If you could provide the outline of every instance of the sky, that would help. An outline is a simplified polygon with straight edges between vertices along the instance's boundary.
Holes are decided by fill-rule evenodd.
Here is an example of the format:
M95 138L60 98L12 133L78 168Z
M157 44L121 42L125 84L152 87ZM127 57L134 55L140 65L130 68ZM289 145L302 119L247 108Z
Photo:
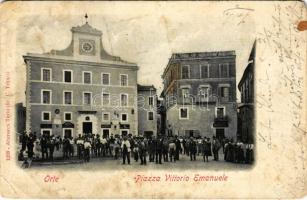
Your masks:
M154 85L160 94L163 88L161 76L172 53L235 50L236 54L237 84L240 79L247 64L248 57L255 39L255 13L258 9L248 4L239 5L225 2L221 3L215 2L191 3L187 4L179 3L139 3L133 4L116 2L118 3L104 3L101 7L84 6L84 10L79 10L74 7L67 8L67 12L55 12L59 7L42 7L40 11L32 8L33 12L19 19L17 24L16 55L18 65L17 72L25 74L25 66L21 57L27 53L44 53L54 49L59 50L64 49L71 43L71 27L85 24L85 12L89 16L88 21L91 26L102 31L102 39L105 50L112 55L119 56L124 60L135 63L139 66L138 79L138 84ZM19 91L18 100L24 102L24 92ZM19 80L19 85L25 85L25 75Z

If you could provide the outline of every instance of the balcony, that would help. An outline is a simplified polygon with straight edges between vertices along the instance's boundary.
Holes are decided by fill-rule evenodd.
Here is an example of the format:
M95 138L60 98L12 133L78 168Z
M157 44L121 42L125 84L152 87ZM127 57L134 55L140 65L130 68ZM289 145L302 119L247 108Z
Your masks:
M222 127L220 128L224 127L228 127L228 123L229 119L228 121L228 116L224 116L222 117L218 117L214 118L213 128L214 127Z
M205 103L214 103L218 101L218 100L217 96L209 96L207 97L197 96L196 101L198 103L204 104Z

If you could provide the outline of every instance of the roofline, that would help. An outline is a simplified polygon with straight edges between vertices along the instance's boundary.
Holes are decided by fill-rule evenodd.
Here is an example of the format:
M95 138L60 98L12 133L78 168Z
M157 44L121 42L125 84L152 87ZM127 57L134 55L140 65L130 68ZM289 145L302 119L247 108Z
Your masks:
M93 27L87 22L86 23L80 26L76 26L71 28L71 32L74 32L88 34L98 36L102 36L102 31L97 29ZM87 25L90 29L90 31L88 31L82 30L83 25L84 26Z
M99 34L98 32L93 33L95 32L90 32L78 30L74 29L77 27L72 27L71 30L72 33L75 33L88 34L86 35L90 34L88 35L100 36L101 37L102 36L102 32L100 30Z
M138 90L145 91L150 91L150 89L154 90L156 91L157 89L153 86L155 85L143 85L137 84L137 88L138 86L137 90L140 91ZM150 88L149 89L145 89L145 86L146 87ZM138 88L140 87L144 87L144 88Z
M172 60L173 56L173 53L171 57L171 58L170 57L167 65L163 72L162 76L161 76L163 80L165 76L165 75L169 68L170 62Z
M162 75L162 78L164 78L167 71L168 71L171 61L175 61L192 60L197 60L210 59L223 58L232 57L236 57L236 54L234 50L230 50L232 51L218 51L200 52L195 52L177 53L172 53L171 58L170 56L169 61ZM193 54L210 53L227 53L225 52L234 53L230 55L208 55L204 57L196 57L182 58L178 58L174 59L175 54L176 55Z
M87 65L96 66L109 65L113 65L121 67L128 68L135 70L137 70L140 68L134 63L124 63L116 61L107 62L109 61L103 62L96 62L77 60L69 59L65 59L65 57L61 58L51 57L45 56L41 54L32 54L28 53L27 55L23 55L24 61L31 60L41 61L54 62L65 63L74 64ZM107 66L102 66L105 67L109 67Z
M248 72L251 71L251 73L253 73L252 69L253 70L252 64L253 66L253 62L249 62L246 68L245 69L243 74L238 84L238 88L240 92L241 91L240 88L242 86L243 82L244 81L246 77Z

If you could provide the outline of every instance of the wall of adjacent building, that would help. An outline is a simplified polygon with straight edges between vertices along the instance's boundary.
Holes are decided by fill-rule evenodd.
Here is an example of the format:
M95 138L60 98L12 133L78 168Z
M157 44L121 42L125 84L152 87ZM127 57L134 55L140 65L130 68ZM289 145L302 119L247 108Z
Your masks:
M239 127L240 125L240 130L238 130L240 133L240 138L237 139L240 139L242 142L247 143L254 143L254 121L254 110L253 106L249 105L241 106L238 114L240 119L240 122Z
M156 103L157 99L156 95L156 91L138 91L138 100L139 98L138 107L138 134L141 135L145 136L145 132L147 131L151 131L153 132L153 136L157 136L157 117L158 119L157 111L156 107L157 107ZM148 112L150 111L154 113L154 117L153 120L148 120ZM148 100L150 96L154 97L153 102L153 106L149 105L149 100Z
M236 57L234 52L208 53L194 53L192 57L188 54L173 55L164 74L164 95L166 103L167 129L172 130L173 134L185 135L186 130L195 130L200 133L201 136L212 137L216 135L216 128L224 129L225 137L236 140L237 128L236 91ZM229 126L222 125L215 122L216 115L215 108L219 101L219 106L226 108L225 115ZM199 93L199 87L210 86L209 98L205 100L200 100L201 96ZM180 119L179 114L179 109L184 106L188 107L189 111L189 119ZM202 71L201 66L205 66L209 64L209 77L202 77L201 73ZM220 64L228 64L228 76L222 76ZM189 66L189 78L182 78L182 68L185 66ZM228 87L229 92L228 99L221 96L221 87ZM189 94L189 98L183 98L182 88L188 88ZM207 105L208 101L208 110L205 106Z
M199 131L201 137L209 137L211 138L216 135L216 128L212 126L216 117L216 110L215 112L216 105L209 104L207 108L207 106L202 107L198 106L186 105L185 106L181 105L174 106L167 110L167 127L172 131L173 135L185 136L185 130L195 130ZM236 107L232 102L227 104L222 104L218 105L225 108L225 116L228 116L228 127L224 127L225 133L225 137L227 138L236 140L237 122L237 114ZM180 119L179 114L180 116L179 109L182 107L187 107L189 111L188 119Z

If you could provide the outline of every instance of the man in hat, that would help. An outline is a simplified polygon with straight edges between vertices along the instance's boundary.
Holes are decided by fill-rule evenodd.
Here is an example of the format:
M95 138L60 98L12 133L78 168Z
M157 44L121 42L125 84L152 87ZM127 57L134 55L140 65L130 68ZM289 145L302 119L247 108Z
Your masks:
M65 135L63 141L62 140L63 146L62 144L63 153L63 157L64 159L68 159L69 157L69 149L70 143L67 135Z
M116 137L114 143L113 148L114 146L114 159L117 160L120 152L121 141L120 140L118 137Z
M81 138L81 134L79 134L77 140L76 139L77 149L77 155L80 160L82 158L82 154L84 146L84 141L82 137Z
M149 162L154 162L155 152L156 145L155 144L155 140L152 138L151 137L148 141L149 155Z
M96 137L94 141L95 141L95 156L97 157L101 155L101 144L100 135L98 134L96 134Z
M48 141L49 157L49 158L52 162L53 161L53 157L55 146L55 139L53 135L52 135L50 139Z
M131 149L130 148L131 146L129 140L128 141L126 136L124 136L123 139L121 146L122 150L123 158L123 163L121 164L125 164L127 158L127 160L129 165L130 165L130 153Z
M32 133L31 134L30 132L27 142L28 157L31 161L32 160L34 153L34 149L33 151L34 145L35 139L36 139Z
M140 139L139 146L139 147L138 151L139 149L139 154L141 162L141 165L146 165L146 154L147 146L146 142L142 136Z
M84 144L84 160L85 162L89 162L90 160L90 150L92 146L89 138L86 138Z
M181 147L181 145L180 141L177 136L176 134L175 138L175 142L174 140L176 146L175 155L175 159L178 160L179 160L179 155Z
M23 152L26 150L27 146L28 135L27 134L25 130L20 136L21 148L21 149L18 156L18 160L22 160L24 159Z
M102 156L105 157L106 155L107 143L107 139L104 137L102 137L101 142L101 146Z
M218 153L221 146L218 140L214 135L213 137L212 145L213 157L214 155L214 160L217 161L219 160L219 156Z
M206 138L206 136L203 141L203 149L202 147L203 151L203 158L204 162L209 162L208 159L209 156L212 156L211 149L211 145L210 138Z
M162 154L163 152L163 158L164 162L168 162L168 155L169 151L168 153L169 147L169 141L167 137L164 137L163 142L163 149Z
M112 133L111 136L109 139L107 144L108 144L107 148L108 146L108 153L112 158L113 154L113 151L114 147L115 139Z
M74 156L74 139L75 138L72 137L68 138L69 142L69 156L72 157Z
M161 137L159 137L156 142L156 164L162 164L162 158L163 142L163 138Z
M171 163L174 159L174 162L176 162L175 156L176 146L174 140L175 139L170 139L169 146L169 153L170 161Z
M40 143L41 144L42 156L42 160L47 159L48 159L48 140L46 135L42 135Z
M196 160L197 146L196 142L192 136L190 139L189 145L190 159L191 161L195 161Z

